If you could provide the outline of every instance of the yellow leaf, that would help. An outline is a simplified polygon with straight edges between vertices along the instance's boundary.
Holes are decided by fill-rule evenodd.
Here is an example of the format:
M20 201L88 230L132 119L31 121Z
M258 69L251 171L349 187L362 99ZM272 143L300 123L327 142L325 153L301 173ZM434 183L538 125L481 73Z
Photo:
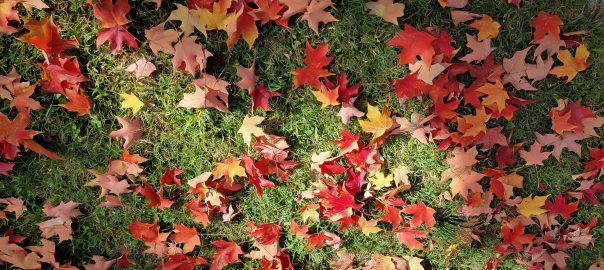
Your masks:
M368 236L371 234L380 232L381 230L377 225L378 220L376 219L368 221L363 217L365 216L361 216L358 221L358 227L361 229L362 233Z
M494 84L486 83L482 86L476 89L476 91L486 94L487 96L482 99L482 105L488 106L491 105L495 105L497 109L500 114L506 107L506 101L510 98L502 83L498 79Z
M378 190L384 187L390 187L393 180L393 176L394 175L390 174L386 176L381 172L377 172L374 176L369 178L369 182L374 185L374 189Z
M239 134L242 134L245 143L249 146L251 142L251 138L252 134L255 136L261 136L266 135L263 130L262 128L258 127L258 125L266 118L258 116L254 116L250 117L246 116L245 117L241 126L239 130L238 131Z
M203 25L204 23L207 30L226 30L227 26L235 19L235 13L227 13L227 10L220 7L220 3L214 3L213 10L211 13L208 9L201 8L198 12L199 17Z
M587 60L590 54L586 46L583 44L577 48L575 57L574 58L569 50L562 50L558 52L557 57L563 64L562 66L558 66L553 68L550 73L560 78L565 76L568 78L567 83L574 79L578 72L586 70L589 66Z
M545 196L537 196L533 197L532 194L522 200L523 201L516 206L519 213L528 218L532 215L540 215L548 211L541 208L545 205L545 202L549 195Z
M301 216L304 222L305 222L309 219L313 221L318 222L320 221L320 219L318 211L319 207L320 207L319 204L308 204L301 209Z
M240 164L240 160L236 158L228 158L220 163L216 163L216 167L212 174L215 180L225 176L227 180L231 183L233 182L235 176L243 177L247 177L245 170Z
M421 264L421 261L422 263L423 259L417 257L409 256L403 256L403 260L404 259L407 261L409 270L424 270L424 268Z
M387 130L393 126L394 122L390 116L388 110L384 108L382 113L378 108L368 104L367 109L367 116L368 120L359 120L359 123L363 131L368 132L373 134L373 140L380 137L385 134Z
M171 12L170 16L168 17L167 21L171 21L175 20L177 21L181 21L180 29L184 32L185 36L188 36L195 31L193 30L196 28L200 31L207 36L205 24L202 23L199 15L193 10L191 10L186 6L179 4L174 4L177 8Z
M336 106L340 104L338 100L339 94L339 87L335 87L335 88L330 90L325 86L322 83L318 91L312 91L312 93L316 98L318 101L322 103L321 109L322 108L324 108L328 106Z
M121 93L120 95L123 99L121 104L122 108L126 109L131 108L133 112L134 113L138 112L143 106L144 104L136 95L132 94L125 93Z

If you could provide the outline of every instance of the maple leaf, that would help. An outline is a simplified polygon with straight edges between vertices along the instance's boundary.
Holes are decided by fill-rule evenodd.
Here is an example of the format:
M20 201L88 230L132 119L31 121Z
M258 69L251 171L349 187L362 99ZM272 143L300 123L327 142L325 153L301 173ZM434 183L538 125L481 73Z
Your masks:
M351 118L355 117L359 118L365 115L365 113L357 109L354 105L347 103L342 103L342 105L339 112L338 111L338 115L341 119L341 120L344 124L348 124Z
M176 3L174 3L176 9L172 11L170 15L166 21L180 21L181 23L180 28L186 36L191 35L196 28L206 36L206 24L202 22L200 17L198 11L195 10L191 10L186 6Z
M320 22L324 24L332 22L339 21L327 11L324 10L333 5L331 0L311 0L302 17L302 20L306 20L310 28L318 35L318 26Z
M487 131L486 125L487 121L491 118L491 114L486 114L484 106L476 110L476 115L467 115L461 118L457 118L459 124L458 129L461 133L462 132L464 137L473 137L477 136L482 133L486 133Z
M305 222L309 219L316 222L320 222L319 212L318 211L321 205L317 204L309 204L307 205L306 205L300 210L302 219Z
M486 175L470 170L467 172L453 175L451 183L450 182L451 195L454 196L459 193L463 198L468 198L468 189L475 193L482 193L483 191L482 187L479 182L482 178L483 179Z
M229 94L226 87L231 85L227 82L208 74L203 74L202 79L198 79L192 82L196 90L194 93L188 93L184 94L183 99L178 103L178 107L191 108L214 108L222 112L228 112L228 100Z
M319 79L320 78L334 75L324 68L333 60L333 57L327 57L327 53L329 52L328 44L322 43L317 45L316 49L312 47L308 41L306 41L306 56L304 60L306 67L298 68L291 72L294 76L293 82L294 84L294 89L306 83L314 88L318 89L322 84Z
M542 135L538 133L535 133L537 140L540 144L545 146L550 145L554 146L552 154L557 160L561 160L560 159L563 149L567 148L568 150L573 152L580 156L581 156L581 145L575 141L586 139L588 135L582 134L565 132L564 134L560 135L554 134L550 134Z
M262 108L263 112L272 111L269 107L269 98L272 97L276 97L281 96L281 93L270 91L267 90L264 86L265 85L260 85L256 87L255 88L250 94L252 98L252 111L257 112L257 108Z
M245 116L243 120L242 124L237 133L242 134L245 143L249 146L251 145L251 136L253 135L257 137L266 135L261 127L257 126L266 118L258 116L250 116L252 117Z
M281 228L278 224L274 223L268 223L257 225L252 224L248 219L247 224L247 229L250 233L255 239L257 241L262 244L268 245L277 242L280 236L281 232Z
M36 85L31 85L29 86L18 86L13 89L13 93L14 95L10 104L11 107L15 107L19 111L24 113L30 110L36 110L43 109L39 102L29 97L34 93Z
M214 255L212 263L210 269L213 270L220 270L229 264L240 262L238 256L244 254L241 248L237 244L236 242L232 241L216 240L211 243L218 249Z
M570 50L562 50L558 52L557 57L564 65L555 67L551 70L549 74L553 74L560 78L563 77L567 77L567 83L574 79L578 72L586 70L590 65L587 61L590 54L586 46L583 44L577 47L575 57L572 56Z
M40 64L38 64L42 69L40 84L44 90L50 93L59 93L65 95L65 89L80 89L80 83L88 81L89 79L81 74L79 63L77 58L64 56L60 55L60 56L49 59Z
M486 94L487 96L483 98L482 103L483 105L487 106L491 105L495 105L498 111L501 112L505 109L506 105L506 101L510 99L508 93L505 89L500 81L496 80L494 84L486 83L482 86L476 89L476 91Z
M390 116L388 109L383 108L381 113L378 108L368 104L367 107L367 120L360 120L358 121L363 131L368 132L373 134L372 142L378 139L386 133L394 124L394 120Z
M140 127L140 118L135 118L131 119L127 117L123 117L117 116L116 118L122 127L120 130L114 131L109 134L109 137L114 138L123 138L124 140L123 148L126 149L132 144L130 143L140 140L142 137L142 131Z
M369 237L371 233L372 234L380 232L381 230L377 225L378 220L377 219L369 220L371 221L366 220L364 216L361 216L358 220L357 224L358 228L362 231L362 233Z
M516 205L518 212L525 217L529 218L533 215L540 215L547 212L547 210L542 209L549 195L545 196L532 196L532 194L527 197L523 199L520 203Z
M321 108L324 108L330 106L336 106L340 104L338 100L339 96L339 87L336 87L332 89L329 89L323 84L322 83L318 91L312 91L312 93L316 98L318 101L322 103Z
M55 235L59 235L59 242L71 239L73 231L71 227L73 218L81 215L81 212L77 208L80 204L72 201L65 203L61 201L58 206L52 206L51 202L46 202L42 210L48 217L52 217L52 219L42 222L37 224L42 232L41 236L47 239Z
M100 24L103 29L97 33L97 47L98 47L108 41L112 55L121 50L122 44L124 42L129 46L135 49L138 49L138 45L133 35L129 33L125 27L130 21L126 18L126 14L130 11L131 8L127 0L114 0L101 0L97 3L92 3L94 16L100 20Z
M465 45L473 51L465 55L464 57L460 58L460 60L469 63L475 61L479 62L484 60L495 50L491 46L491 40L487 39L482 42L478 41L476 37L468 34L466 34L467 44Z
M73 48L77 42L76 40L71 40L61 39L58 27L55 25L52 17L44 17L37 21L32 18L28 18L23 25L23 27L30 31L18 38L19 40L27 42L35 46L50 56L59 54L65 50Z
M527 151L523 150L519 151L521 157L526 161L526 165L528 166L533 165L543 165L543 161L549 157L552 153L553 152L541 152L542 145L537 141L532 144L529 151Z
M388 41L387 45L400 47L401 51L399 57L399 63L402 65L414 63L416 62L418 56L425 62L428 67L432 64L432 58L436 53L432 44L436 39L435 37L426 32L419 31L411 25L405 24L404 30L398 32L396 36Z
M389 173L386 177L383 172L377 172L374 176L369 178L369 182L375 186L373 187L377 190L381 189L385 187L390 187L392 183L393 179L393 175Z
M155 71L156 69L155 65L151 62L147 60L143 57L130 65L126 68L126 71L134 73L134 74L137 79L147 77Z
M559 194L558 194L553 202L549 201L549 200L545 202L544 209L548 210L550 215L559 215L566 219L571 218L572 213L578 210L579 202L575 202L566 204L566 198Z
M182 70L194 76L195 76L197 70L204 71L207 62L207 58L213 56L212 53L207 50L201 45L196 42L197 36L185 36L173 46L175 51L172 61L173 68L176 70Z
M240 164L240 160L236 158L227 158L222 162L216 163L216 167L212 174L215 179L219 179L225 176L229 183L234 183L234 177L237 176L242 177L246 177L246 173L244 168Z
M466 22L482 16L480 15L475 13L467 12L469 11L457 10L451 10L451 14L453 25L457 26L461 23Z
M178 168L174 167L176 168L166 168L166 169L160 180L161 185L170 185L175 184L179 186L181 186L181 179L178 178L178 174L179 175L184 172Z
M226 42L229 49L242 37L246 42L250 48L252 47L259 35L258 29L255 22L257 20L251 15L250 8L246 6L239 10L235 15L235 23L231 22L227 27L226 30L228 37Z
M491 17L487 15L483 15L481 19L475 21L469 26L480 31L477 36L477 41L483 41L487 39L491 39L497 37L499 33L500 26L501 26L498 22L494 21Z
M422 225L420 224L425 224L428 228L432 228L436 223L436 221L433 216L437 212L432 208L428 207L421 201L417 203L405 206L402 211L404 213L413 215L413 217L409 223L412 227L418 227Z
M328 241L333 240L333 238L322 233L316 233L309 235L308 239L307 250L310 250L316 247L323 247L326 243Z
M500 234L503 239L503 244L512 245L518 249L522 249L524 244L530 244L533 240L535 236L534 234L524 234L525 226L520 222L512 223L502 224L501 230Z
M116 260L117 259L113 259L108 261L102 256L98 256L96 255L91 258L94 262L94 264L90 264L84 265L84 269L87 270L108 270L112 268L113 264L115 264Z
M281 21L286 21L293 16L297 14L302 13L308 8L309 2L311 0L280 0L281 3L287 7L287 8L283 13L281 19Z
M535 30L533 34L534 37L531 43L534 43L539 40L543 38L547 35L556 39L560 40L560 28L563 24L562 20L558 16L552 15L544 11L540 11L538 15L530 20L530 24Z
M281 17L280 12L287 6L281 4L279 0L256 0L255 2L258 7L259 8L254 10L253 14L257 21L259 19L261 26L271 21L278 21Z
M9 198L0 198L0 204L6 204L6 206L4 209L0 210L0 212L11 212L14 214L16 219L18 219L27 209L27 208L24 204L23 200L16 198L11 197Z
M90 101L86 95L82 93L78 93L83 90L78 91L73 89L65 89L65 93L69 101L68 103L58 105L71 112L74 112L81 116L85 115L90 110L91 106Z
M205 26L206 30L226 30L228 26L235 18L235 13L228 13L228 6L221 7L221 3L214 3L211 9L205 9L203 8L198 10L198 14L201 21ZM227 1L222 1L225 3L232 3Z
M409 228L402 228L395 231L396 233L397 239L399 244L403 244L409 248L411 250L417 249L419 250L423 250L423 245L416 239L421 238L425 238L428 234L424 231L411 229Z
M275 242L269 245L265 245L258 242L259 241L253 241L255 242L251 245L256 248L258 249L254 250L249 253L244 255L244 257L254 259L259 259L274 260L277 255L278 255L279 251L279 243Z
M126 109L131 108L133 113L137 113L143 106L144 104L136 95L132 94L124 93L120 93L120 97L124 98L123 99L121 103L121 108Z
M399 126L398 130L401 132L409 132L413 138L417 139L422 143L427 145L429 144L428 140L430 139L425 134L430 134L433 129L426 125L434 118L434 114L426 117L418 113L414 112L411 116L410 119L397 117L395 118L397 123Z
M236 66L236 68L237 76L241 78L236 84L240 88L248 90L248 93L252 93L256 87L256 84L259 78L260 77L255 74L255 68L253 63L252 66L248 68L246 68L240 65Z
M163 195L163 187L160 186L159 190L156 192L154 188L149 184L145 181L142 188L141 192L144 197L149 201L147 207L151 207L156 206L160 210L164 210L171 207L173 203L173 201L164 198Z
M354 262L355 255L342 250L339 250L336 252L338 260L332 262L330 265L334 270L349 270L353 269L353 260Z
M171 240L177 243L184 243L183 248L183 253L185 254L193 251L194 248L201 245L201 241L198 233L195 227L190 228L185 226L181 224L174 224L174 231L173 229L174 234L171 235Z
M174 48L172 44L177 41L180 35L178 32L172 29L165 29L165 22L144 31L145 37L149 43L149 47L156 56L160 51L162 51L168 54L175 54Z
M531 68L530 65L526 64L525 59L530 47L523 50L515 52L512 58L503 58L503 66L506 72L503 77L503 83L511 83L516 89L527 90L533 91L534 90L538 90L528 82L525 77L528 77L528 72Z
M369 10L369 14L376 15L383 18L387 22L389 22L393 24L398 25L397 18L404 16L405 5L401 3L393 3L393 0L379 0L372 2L367 2L364 6L366 10Z

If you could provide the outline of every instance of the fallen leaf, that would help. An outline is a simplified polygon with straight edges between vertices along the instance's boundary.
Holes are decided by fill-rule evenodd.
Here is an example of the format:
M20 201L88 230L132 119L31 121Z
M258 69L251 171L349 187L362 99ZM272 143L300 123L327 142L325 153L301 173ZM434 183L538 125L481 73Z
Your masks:
M404 16L405 5L401 3L393 3L393 0L379 0L372 2L367 2L364 9L369 10L369 14L376 15L383 18L387 22L389 22L393 24L398 25L397 18Z
M133 113L137 113L143 106L144 104L136 95L127 93L121 93L120 95L123 99L121 103L121 108L126 109L131 108Z

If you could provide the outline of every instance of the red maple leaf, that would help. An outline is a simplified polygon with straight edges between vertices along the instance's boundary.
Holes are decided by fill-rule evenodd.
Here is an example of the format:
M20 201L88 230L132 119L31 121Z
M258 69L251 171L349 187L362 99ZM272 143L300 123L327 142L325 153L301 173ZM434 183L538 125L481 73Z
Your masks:
M179 176L183 171L178 168L174 167L176 168L166 168L166 169L160 181L161 185L170 185L175 184L179 186L181 186L181 179L178 178L178 174Z
M258 108L262 108L263 112L271 111L268 104L270 96L271 97L276 97L281 96L281 94L277 92L269 91L263 86L265 85L258 85L250 94L252 98L252 111L256 113Z
M513 222L517 224L510 223L502 225L500 234L503 239L503 245L507 246L512 245L518 249L522 249L524 244L528 244L532 242L535 235L533 234L524 234L525 226L520 222Z
M131 234L134 238L138 240L142 240L146 242L154 242L159 235L159 226L157 222L151 223L144 223L136 219L135 222L128 226L129 231L130 230Z
M211 265L210 270L220 270L227 265L232 263L241 262L238 256L244 254L240 246L238 246L236 242L232 241L216 240L211 243L217 248L217 250L213 257L213 261Z
M58 27L54 23L52 17L46 17L38 21L32 18L26 20L23 25L29 32L20 37L20 40L30 43L40 50L51 56L59 54L65 50L72 48L77 42L76 40L67 40L61 38Z
M325 245L326 241L330 241L334 239L322 233L314 233L309 236L308 239L307 249L310 250L316 247L322 247Z
M437 212L435 210L425 205L424 202L421 201L415 204L408 205L401 211L404 213L413 215L413 217L409 223L412 227L418 227L425 223L428 228L431 228L437 223L433 215Z
M572 213L578 210L579 203L577 202L566 204L566 198L564 197L560 194L558 194L555 199L554 202L547 200L545 203L544 209L549 210L549 214L555 215L559 215L565 218L570 218Z
M417 238L423 238L427 236L426 232L424 231L411 229L409 228L402 228L398 230L396 230L396 232L397 238L399 243L402 244L406 245L410 250L416 249L423 250L423 246L422 246L421 242L418 241Z
M273 182L265 179L261 172L256 166L253 158L247 155L241 156L243 162L243 166L245 170L248 177L248 181L254 186L258 195L261 196L263 195L262 187L272 187L276 185Z
M121 48L124 42L132 48L139 49L134 36L127 31L126 26L130 21L126 18L126 14L131 10L127 0L116 0L115 4L113 0L100 0L100 3L93 3L93 8L94 16L100 20L100 24L103 29L97 33L97 47L98 47L108 41L110 48L112 54L116 54Z
M193 251L194 247L201 245L201 241L198 232L194 226L190 228L185 226L181 224L174 224L174 229L170 239L174 242L178 244L183 243L183 253L185 254Z
M49 93L59 93L65 95L65 89L80 89L80 83L88 81L88 78L81 74L79 63L76 57L59 56L48 60L43 63L38 64L42 70L40 84L45 91Z
M432 44L437 39L427 32L419 31L411 25L405 24L404 30L398 32L396 36L388 41L388 45L393 46L400 47L401 51L399 57L399 63L402 65L415 63L417 59L419 55L429 68L432 63L432 58L436 52Z
M329 50L328 48L328 44L324 43L318 44L316 49L313 48L307 40L306 45L306 56L304 60L305 67L295 69L292 73L294 77L293 81L295 89L306 83L314 88L319 89L321 84L320 78L334 75L324 68L326 66L333 60L333 57L326 57Z
M534 37L531 43L534 43L539 40L545 37L545 35L549 35L557 40L561 39L560 38L560 26L563 25L561 18L555 15L552 15L544 11L540 11L538 15L532 19L530 23L535 29L534 33Z
M170 208L173 203L172 201L167 199L163 198L163 189L161 186L157 192L156 192L152 186L146 182L144 182L141 192L144 197L148 200L149 200L149 205L148 203L147 207L157 206L159 210L163 210L167 208Z
M276 242L279 238L281 234L281 228L278 224L274 223L269 223L257 225L252 224L248 219L247 224L248 230L253 237L260 243L265 245L269 245Z

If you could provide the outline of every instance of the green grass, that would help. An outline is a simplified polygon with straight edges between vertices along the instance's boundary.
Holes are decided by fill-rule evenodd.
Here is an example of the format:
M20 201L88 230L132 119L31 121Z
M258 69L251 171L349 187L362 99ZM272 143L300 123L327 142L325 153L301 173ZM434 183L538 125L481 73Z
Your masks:
M165 20L173 7L168 2L157 12L152 4L139 5L130 12L131 31L139 40L140 50L125 49L116 56L111 56L106 45L95 48L97 22L90 9L83 9L81 0L59 1L46 0L52 9L33 12L35 16L51 13L65 38L79 39L78 45L68 53L77 56L90 82L83 84L95 104L90 115L78 117L57 106L65 98L38 92L37 97L46 109L32 113L32 129L44 131L36 140L67 159L57 162L28 152L20 157L10 177L0 176L0 197L20 197L27 203L28 211L15 225L0 220L0 232L12 225L17 233L30 236L27 244L35 244L39 231L35 224L43 220L42 202L77 201L83 214L74 223L74 239L57 245L57 256L60 261L72 260L76 265L88 263L93 254L115 259L123 248L128 248L140 269L151 269L157 259L142 254L144 245L131 237L126 227L136 219L149 222L156 219L167 228L174 222L195 225L178 202L171 210L162 212L145 207L146 201L140 196L124 196L126 207L114 209L97 208L99 190L83 186L93 176L86 171L91 168L104 169L109 158L118 158L121 152L121 142L106 137L113 130L119 128L114 116L130 113L120 108L119 92L135 92L146 104L138 115L142 118L143 140L130 150L151 159L144 165L149 181L156 185L166 166L184 169L183 180L213 169L214 162L249 151L237 131L244 115L251 113L251 100L244 91L234 86L230 87L230 113L222 113L215 110L187 110L175 107L183 94L192 91L190 84L192 77L172 70L170 58L164 54L154 57L144 42L144 30ZM263 124L267 133L285 136L291 147L290 158L307 163L313 153L336 150L332 144L342 128L361 131L355 119L348 126L341 123L334 108L322 109L308 88L292 89L290 72L301 65L304 54L304 42L328 42L334 60L330 66L332 73L346 72L353 83L362 82L361 95L356 104L364 111L367 104L387 104L393 114L408 116L414 111L426 111L427 105L416 100L400 105L387 81L406 74L406 68L398 66L397 50L384 44L399 28L363 11L364 0L338 0L333 14L340 21L321 27L321 35L314 34L303 21L292 19L290 31L274 25L263 26L253 49L241 42L228 52L225 44L226 34L214 32L201 40L215 56L210 59L207 72L233 83L238 80L234 65L250 66L255 59L260 83L285 95L271 99L272 112L260 114L267 117ZM470 1L469 10L490 15L502 24L501 33L493 42L497 62L528 46L533 34L528 21L542 9L561 16L565 23L563 31L588 30L585 40L591 51L591 67L570 83L551 77L536 84L537 92L516 91L517 96L538 101L521 109L515 121L507 123L505 131L513 134L512 141L532 143L535 131L543 133L549 130L550 124L546 114L559 98L580 99L600 115L604 115L604 87L601 82L604 66L604 27L594 14L583 13L583 0L560 1L536 0L524 1L520 9L509 5L504 0L490 1ZM425 258L425 266L434 269L483 269L487 260L496 256L492 247L499 241L497 226L480 226L489 233L470 247L460 247L449 262L445 262L443 252L449 245L459 243L455 230L460 218L455 216L456 204L438 204L437 197L448 186L438 184L445 154L405 136L389 138L381 150L389 170L403 163L412 168L412 189L402 195L408 201L422 200L438 209L439 224L426 241L434 241L436 249L412 252L396 242L393 234L383 233L367 237L352 228L341 233L336 226L327 222L313 223L312 229L336 231L345 241L342 248L357 253L357 262L362 262L375 252L391 255L413 255ZM215 219L207 229L196 226L203 234L200 255L210 258L213 251L209 241L217 239L235 240L247 249L251 244L245 230L245 219L255 222L276 222L284 226L291 220L299 220L299 192L308 189L315 179L308 164L296 168L289 182L265 189L265 197L259 198L251 187L247 187L236 195L235 207L243 212L232 224ZM578 185L569 176L582 170L581 159L566 152L560 163L548 160L546 166L525 168L519 171L525 178L525 187L518 195L558 193ZM435 0L406 0L406 15L398 21L418 27L437 26L447 29L458 42L456 47L463 47L468 26L453 27L447 10L441 8ZM39 79L39 68L34 64L43 58L37 49L3 35L0 39L0 74L6 74L14 67L26 80L34 82ZM328 248L307 251L302 243L290 235L282 237L282 243L299 269L326 269L335 256L335 250ZM585 269L598 258L604 257L604 241L597 241L596 246L586 250L571 250L568 269ZM158 68L152 77L136 80L123 69L142 55L152 60ZM604 207L596 205L582 205L578 214L564 223L587 222L593 215L600 218L600 225L593 230L598 239L604 235L602 223ZM602 140L597 138L584 141L585 147L604 147ZM520 269L511 258L505 261L501 269ZM11 113L7 103L3 102L2 113ZM538 183L547 182L547 189L538 190ZM242 269L241 263L230 269Z

